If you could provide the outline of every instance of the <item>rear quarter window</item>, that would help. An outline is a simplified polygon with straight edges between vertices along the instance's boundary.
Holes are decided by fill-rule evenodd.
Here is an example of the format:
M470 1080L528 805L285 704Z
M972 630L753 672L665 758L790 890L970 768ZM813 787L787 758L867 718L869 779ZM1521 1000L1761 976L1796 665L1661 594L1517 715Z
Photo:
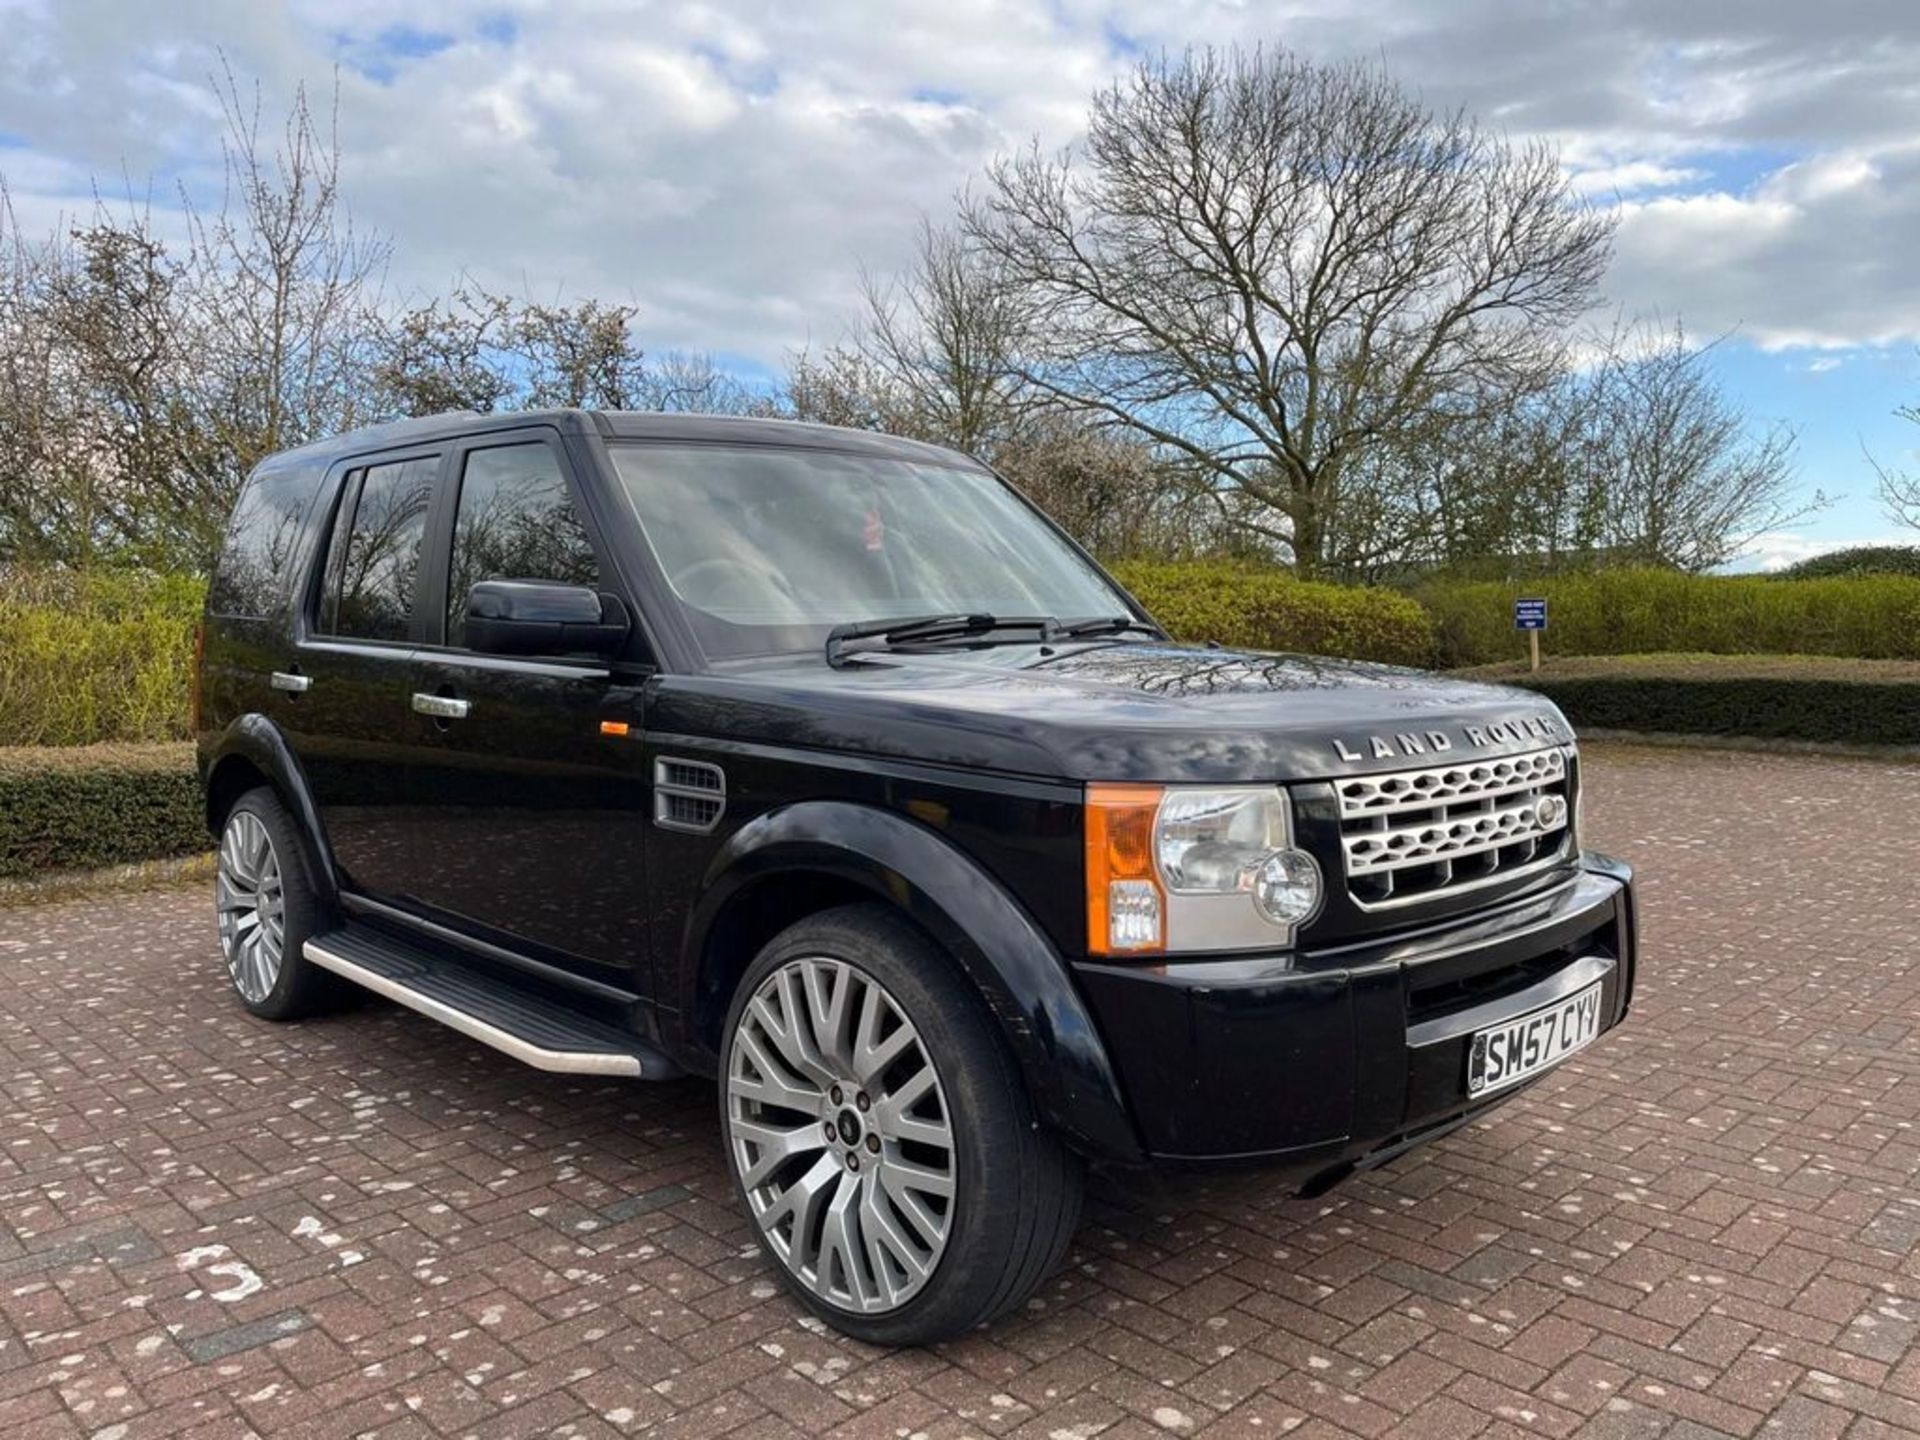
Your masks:
M285 605L302 550L307 518L325 475L321 467L296 465L257 469L245 484L232 516L209 589L207 607L211 614L259 618L275 613Z

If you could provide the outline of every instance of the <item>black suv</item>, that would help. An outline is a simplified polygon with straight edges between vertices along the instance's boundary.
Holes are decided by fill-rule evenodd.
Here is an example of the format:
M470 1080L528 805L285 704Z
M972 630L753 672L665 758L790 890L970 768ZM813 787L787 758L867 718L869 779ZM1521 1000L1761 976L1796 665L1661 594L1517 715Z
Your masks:
M947 1336L1019 1304L1061 1258L1077 1219L1083 1163L1257 1164L1310 1191L1461 1125L1621 1020L1636 963L1629 870L1577 846L1579 759L1563 717L1539 697L1376 665L1178 645L1073 542L987 469L959 454L885 436L773 421L565 412L437 417L365 430L269 459L243 490L208 599L198 691L198 749L218 858L217 929L235 990L254 1015L288 1020L360 985L545 1070L643 1079L714 1074L727 1156L759 1237L803 1303L850 1335L901 1344Z

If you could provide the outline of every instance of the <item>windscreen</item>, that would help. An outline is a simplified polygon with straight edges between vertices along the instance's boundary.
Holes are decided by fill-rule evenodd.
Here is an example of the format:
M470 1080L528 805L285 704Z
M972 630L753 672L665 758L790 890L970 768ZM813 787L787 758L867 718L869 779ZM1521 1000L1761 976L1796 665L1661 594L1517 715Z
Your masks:
M724 658L815 648L836 624L940 613L1082 618L1131 614L1126 598L997 478L983 469L823 451L751 446L615 444L611 449L619 477L655 553L708 656Z

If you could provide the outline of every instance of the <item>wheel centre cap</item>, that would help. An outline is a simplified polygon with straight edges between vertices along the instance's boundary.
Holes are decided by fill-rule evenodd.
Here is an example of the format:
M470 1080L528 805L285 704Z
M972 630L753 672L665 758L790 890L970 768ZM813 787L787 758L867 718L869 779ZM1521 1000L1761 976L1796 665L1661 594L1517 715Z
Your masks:
M863 1128L856 1114L850 1109L842 1109L837 1120L837 1128L842 1142L848 1145L858 1144Z

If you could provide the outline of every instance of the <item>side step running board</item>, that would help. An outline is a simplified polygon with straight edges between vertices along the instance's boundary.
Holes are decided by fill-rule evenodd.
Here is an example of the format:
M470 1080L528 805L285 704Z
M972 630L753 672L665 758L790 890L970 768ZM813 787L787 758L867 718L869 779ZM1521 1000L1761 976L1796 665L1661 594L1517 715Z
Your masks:
M443 957L362 925L351 924L306 941L302 952L309 961L538 1069L557 1073L666 1079L680 1075L679 1067L638 1037L454 959Z

